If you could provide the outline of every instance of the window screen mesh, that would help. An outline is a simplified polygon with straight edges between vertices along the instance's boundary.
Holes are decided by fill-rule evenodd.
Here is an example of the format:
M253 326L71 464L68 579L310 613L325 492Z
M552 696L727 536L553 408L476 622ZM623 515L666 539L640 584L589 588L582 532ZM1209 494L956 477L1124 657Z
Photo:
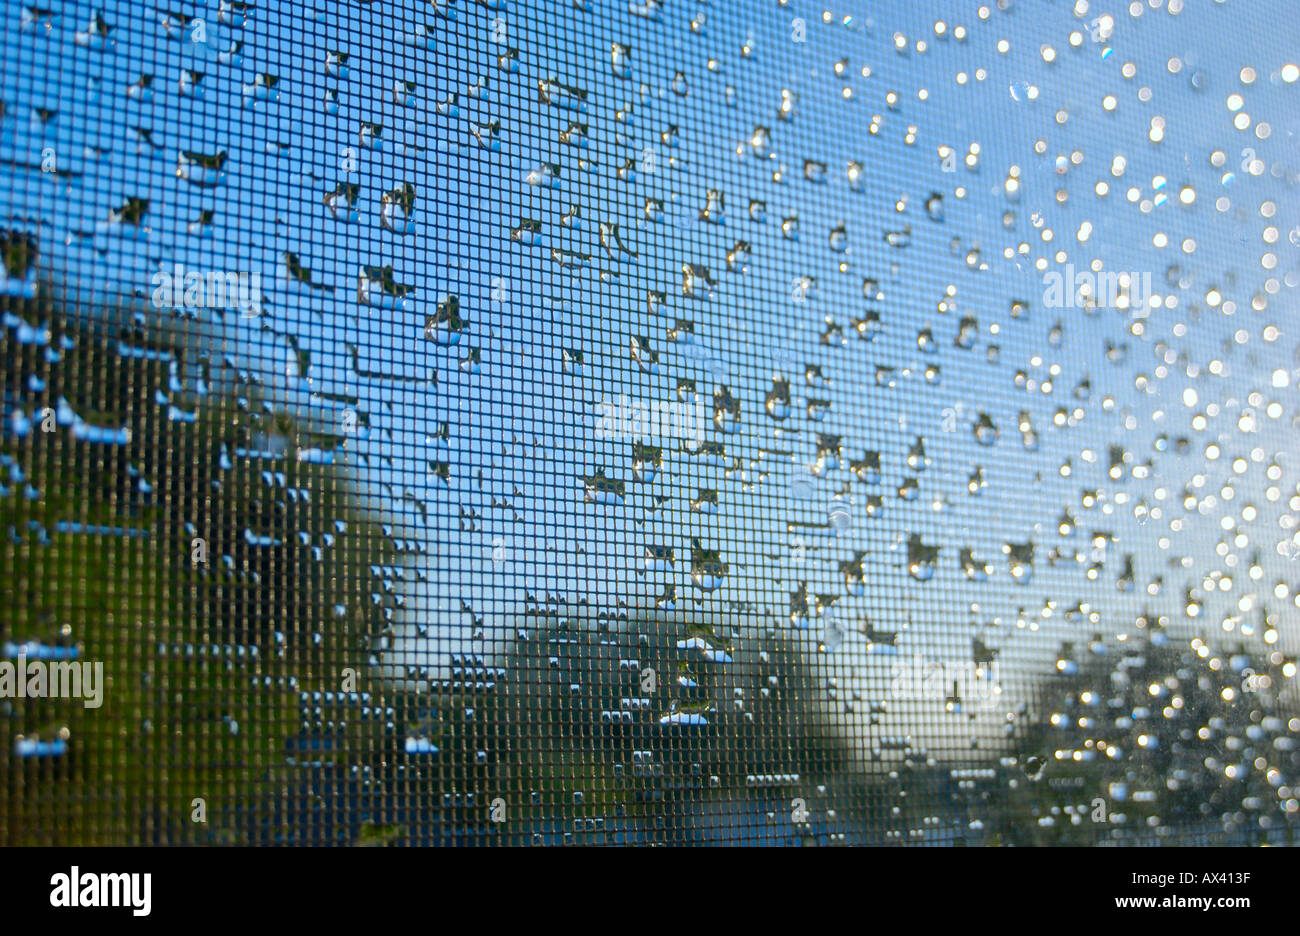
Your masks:
M14 843L490 844L1289 843L1296 814L1297 507L1297 68L1283 1L833 3L664 0L86 3L28 0L4 6L0 133L4 423L0 427L1 842Z

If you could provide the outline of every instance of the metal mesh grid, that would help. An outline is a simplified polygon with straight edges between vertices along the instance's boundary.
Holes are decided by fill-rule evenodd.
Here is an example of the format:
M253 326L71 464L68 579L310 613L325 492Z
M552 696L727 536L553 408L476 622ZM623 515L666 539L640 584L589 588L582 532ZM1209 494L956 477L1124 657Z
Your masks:
M608 3L220 3L16 4L4 12L0 203L4 210L3 652L0 839L7 843L630 844L1289 842L1295 810L1295 423L1296 166L1289 164L1297 73L1263 3L1004 4ZM16 689L29 667L84 680L75 693Z

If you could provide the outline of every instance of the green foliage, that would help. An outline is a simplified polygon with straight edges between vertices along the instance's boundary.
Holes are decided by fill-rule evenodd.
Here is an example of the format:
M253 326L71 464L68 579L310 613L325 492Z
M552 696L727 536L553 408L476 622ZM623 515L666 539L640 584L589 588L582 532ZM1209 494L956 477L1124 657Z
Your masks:
M102 707L90 710L76 699L0 700L1 843L8 844L94 844L238 840L254 814L286 784L285 741L300 729L299 692L339 688L342 668L364 669L372 616L368 567L387 556L387 541L358 505L341 470L296 459L297 434L290 420L268 418L251 405L169 389L169 365L194 354L175 337L114 333L29 302L11 311L49 336L44 343L20 343L13 327L0 334L6 415L18 407L35 420L31 434L2 436L8 471L0 506L0 640L76 646L83 661L103 661L107 686ZM67 425L43 433L40 413L62 399L88 424L131 431L124 444L77 440ZM68 754L54 758L20 758L14 751L18 738L67 739ZM240 457L237 449L281 448L275 458ZM208 543L207 563L191 561L196 537ZM191 821L195 797L206 803L207 824ZM248 535L274 537L274 546L249 542ZM163 353L135 356L128 349Z

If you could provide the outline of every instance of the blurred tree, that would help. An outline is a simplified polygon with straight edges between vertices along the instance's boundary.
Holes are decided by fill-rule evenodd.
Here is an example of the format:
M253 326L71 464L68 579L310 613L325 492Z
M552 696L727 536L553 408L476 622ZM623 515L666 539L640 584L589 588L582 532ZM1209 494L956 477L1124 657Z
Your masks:
M6 844L108 844L243 839L252 817L291 782L286 747L302 728L300 693L343 689L344 669L365 670L367 639L382 623L369 568L389 556L392 546L354 498L343 470L296 457L302 440L291 419L260 410L254 391L238 401L203 393L195 376L205 368L179 334L135 331L78 319L44 300L9 302L0 344L3 361L4 422L0 442L0 598L5 606L0 641L73 647L83 661L103 661L107 685L101 709L67 699L1 700L0 782L4 800L0 838ZM62 756L20 756L18 738L66 741ZM365 724L383 734L382 720Z

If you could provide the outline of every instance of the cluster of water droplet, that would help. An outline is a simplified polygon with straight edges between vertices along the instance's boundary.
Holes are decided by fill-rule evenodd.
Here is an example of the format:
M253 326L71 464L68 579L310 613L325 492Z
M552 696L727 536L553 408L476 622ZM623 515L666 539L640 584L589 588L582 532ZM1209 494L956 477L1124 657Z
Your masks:
M21 85L5 104L8 216L37 218L5 233L6 293L31 293L41 264L87 283L93 297L142 300L153 272L177 263L263 272L257 317L178 309L165 312L226 357L219 371L301 415L356 472L407 560L383 598L393 626L373 661L398 686L447 682L469 667L492 673L517 640L545 639L520 621L532 610L612 635L691 615L718 621L737 643L788 632L818 676L806 699L861 756L859 765L969 760L980 747L1012 750L1035 717L1038 688L1061 672L1063 643L1127 644L1157 620L1170 642L1217 661L1241 652L1273 669L1267 704L1293 704L1300 551L1296 338L1288 332L1300 241L1290 123L1300 68L1270 46L1247 64L1222 64L1210 37L1237 4L1147 0L1110 12L1084 0L1036 14L1007 1L941 16L902 4L865 15L782 1L755 11L637 0L602 11L585 2L539 11L519 2L374 4L375 10L274 10L223 1L199 43L192 14L107 10L74 23L29 6L9 28L22 55L60 41L75 50L79 87ZM916 657L982 666L999 654L1002 682L993 706L890 697L899 666ZM681 648L704 672L650 695L646 718L667 728L709 725L733 658L703 640ZM1257 770L1290 777L1290 754ZM362 29L384 7L394 28ZM54 151L58 172L39 174L43 151Z

